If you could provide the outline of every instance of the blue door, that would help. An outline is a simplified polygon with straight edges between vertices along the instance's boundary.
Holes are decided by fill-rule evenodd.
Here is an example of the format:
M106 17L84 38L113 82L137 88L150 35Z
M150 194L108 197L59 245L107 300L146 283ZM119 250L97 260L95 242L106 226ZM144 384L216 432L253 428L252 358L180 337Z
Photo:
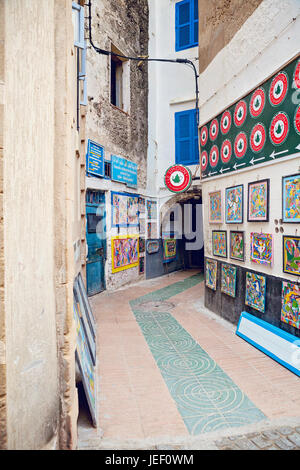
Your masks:
M87 190L86 197L86 237L88 250L86 270L87 282L87 292L89 296L91 296L103 291L105 288L105 271L106 249L106 220L105 199L105 195L103 192L91 190Z

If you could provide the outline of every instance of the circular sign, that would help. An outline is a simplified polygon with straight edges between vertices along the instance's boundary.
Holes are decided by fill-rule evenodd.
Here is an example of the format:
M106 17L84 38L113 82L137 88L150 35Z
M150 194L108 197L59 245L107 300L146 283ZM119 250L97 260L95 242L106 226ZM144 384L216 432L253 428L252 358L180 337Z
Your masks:
M294 81L296 88L300 89L300 59L296 65L294 73Z
M240 127L245 121L247 114L247 106L245 101L243 100L236 104L234 115L234 122L237 127Z
M270 138L273 144L278 145L282 144L286 139L289 131L289 120L287 114L283 112L280 112L276 114L271 123L269 132L270 136Z
M237 158L243 158L247 150L247 137L245 133L244 132L240 132L236 137L234 144L234 151Z
M189 169L182 165L173 165L166 171L165 176L165 184L168 189L173 192L182 192L188 189L192 182L192 175Z
M205 146L207 142L208 138L208 131L207 126L206 126L202 127L202 128L200 132L200 140L201 146Z
M221 131L223 135L227 134L229 132L231 125L232 120L230 110L229 112L228 110L224 112L221 118L220 125Z
M221 149L221 158L223 162L223 163L227 163L231 158L232 152L232 146L230 140L226 139L223 143Z
M203 151L201 155L201 167L202 171L205 171L207 167L208 163L208 155L207 151Z
M252 130L250 138L250 143L251 149L255 152L260 152L264 146L266 139L266 133L264 125L261 123L257 123Z
M298 108L296 110L294 120L294 126L296 131L300 136L300 106L298 106Z
M217 146L215 144L211 149L209 157L211 167L215 167L217 165L219 158L219 151Z
M251 116L255 118L259 116L262 112L264 108L265 104L265 92L263 88L258 88L252 95L250 102L250 112Z
M288 77L286 73L284 72L280 72L279 74L275 76L271 83L269 93L269 98L271 105L276 106L282 103L286 96L288 89Z
M217 138L219 130L219 125L217 119L213 119L210 125L209 134L211 141L213 141Z

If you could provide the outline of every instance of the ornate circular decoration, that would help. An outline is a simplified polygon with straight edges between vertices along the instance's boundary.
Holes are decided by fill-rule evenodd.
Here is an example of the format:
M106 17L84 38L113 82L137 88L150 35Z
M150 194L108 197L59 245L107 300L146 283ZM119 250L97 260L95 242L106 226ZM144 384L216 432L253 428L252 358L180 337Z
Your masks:
M253 128L251 132L250 139L250 143L251 149L255 152L260 152L264 146L266 139L266 131L264 125L261 123L257 123Z
M207 167L208 163L208 155L207 151L203 151L201 155L201 167L202 171L205 171Z
M251 116L255 118L259 116L262 112L264 108L266 99L265 96L265 92L263 88L258 88L252 95L249 108L250 108L250 112Z
M245 121L247 114L247 106L245 101L244 100L240 100L242 101L238 102L235 108L234 115L234 122L237 127L238 127L242 126Z
M287 94L288 88L288 77L286 73L285 72L281 72L275 76L271 83L269 93L269 99L272 106L277 106L283 102Z
M208 130L207 126L205 126L201 128L200 135L200 140L201 146L205 146L207 142L208 138Z
M182 165L174 165L169 167L165 174L165 184L167 188L171 191L176 193L186 191L190 186L192 182L192 175L190 170L186 167Z
M236 137L234 144L234 151L237 158L243 158L247 150L247 137L245 133L244 132L240 132Z
M211 149L209 158L211 167L215 167L218 163L219 159L219 150L217 146L215 144Z
M300 89L300 60L299 60L296 65L294 73L294 81L296 88Z
M226 139L223 143L221 149L221 158L223 162L223 163L227 163L231 158L232 154L232 145L230 140L228 139Z
M300 136L300 106L298 106L298 108L296 110L294 118L294 126L296 131Z
M289 132L289 120L287 114L283 112L278 112L274 117L271 122L269 133L271 141L274 145L281 145L286 139Z
M219 124L217 119L213 119L210 125L209 132L209 134L211 141L215 141L218 135L219 129Z
M221 118L220 125L221 131L223 135L227 134L229 131L231 127L232 119L231 114L229 110L228 110L224 112Z

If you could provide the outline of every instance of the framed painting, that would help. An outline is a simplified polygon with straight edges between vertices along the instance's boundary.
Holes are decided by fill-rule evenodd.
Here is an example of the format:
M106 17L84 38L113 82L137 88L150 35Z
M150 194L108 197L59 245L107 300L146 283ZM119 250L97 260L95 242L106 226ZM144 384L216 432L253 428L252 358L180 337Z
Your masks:
M176 239L172 238L168 238L163 240L163 259L164 263L174 261L175 258L176 260Z
M111 241L112 259L112 272L115 273L127 269L135 267L139 265L139 241L137 235L132 235L128 236L122 236L112 237Z
M212 251L214 256L218 256L220 257L227 258L227 232L225 231L221 231L213 230L212 233Z
M152 200L148 200L146 201L147 213L147 218L150 220L156 220L157 218L157 201Z
M246 272L246 285L245 300L245 304L263 313L264 313L265 309L266 285L266 278L265 276L250 272Z
M235 266L228 264L222 263L221 270L221 292L226 294L234 298L236 297L236 277L237 269Z
M283 271L286 273L298 276L300 276L300 236L291 236L283 235Z
M235 260L244 261L245 257L244 231L230 231L230 258Z
M300 286L291 282L287 281L282 281L282 300L281 317L281 321L293 326L298 329L300 329Z
M205 278L206 286L215 291L216 291L217 281L217 261L215 260L206 258L205 273Z
M140 257L139 260L139 274L144 274L145 270L145 257Z
M138 226L139 222L139 213L138 196L132 195L125 193L115 192L111 192L112 218L112 227L117 227Z
M150 239L154 239L158 238L158 233L157 222L147 222L147 238Z
M248 222L267 222L269 219L269 179L248 183L248 195L247 218Z
M145 238L141 237L139 239L139 253L144 253L145 251Z
M139 197L138 200L139 210L139 214L144 214L145 212L145 199L143 197Z
M209 223L222 223L222 195L220 190L218 191L211 192L208 194L209 200Z
M300 174L294 174L296 175L284 176L282 179L282 221L285 223L300 223Z
M147 240L146 249L148 254L153 254L158 252L160 247L159 240Z
M244 189L243 185L239 185L232 187L226 188L225 193L225 223L230 224L238 224L243 223L243 211L244 203L243 199L244 193Z
M273 262L273 234L258 233L252 232L250 236L250 261L260 264L272 266Z

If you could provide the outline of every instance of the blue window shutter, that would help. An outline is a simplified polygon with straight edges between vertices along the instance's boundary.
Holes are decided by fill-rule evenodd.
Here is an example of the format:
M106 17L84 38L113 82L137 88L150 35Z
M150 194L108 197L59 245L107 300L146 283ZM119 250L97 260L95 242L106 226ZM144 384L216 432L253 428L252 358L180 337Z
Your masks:
M186 111L180 112L175 113L175 163L184 165L199 164L198 136L198 132L196 118L196 113L195 109Z
M198 44L198 0L183 0L176 3L175 6L175 34L176 38L175 45L175 50L178 51L197 46Z

